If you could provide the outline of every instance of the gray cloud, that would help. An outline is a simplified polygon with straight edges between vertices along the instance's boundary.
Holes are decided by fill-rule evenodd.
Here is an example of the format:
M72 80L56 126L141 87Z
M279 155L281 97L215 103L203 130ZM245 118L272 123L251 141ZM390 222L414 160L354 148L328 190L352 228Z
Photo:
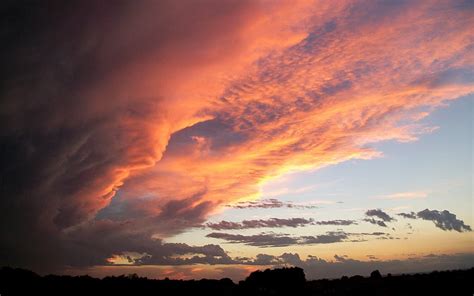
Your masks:
M351 225L355 225L358 223L354 220L329 220L327 221L319 221L315 222L315 224L320 225L331 225L344 226Z
M367 218L363 219L363 221L373 224L383 227L387 227L386 223L384 221L373 219L375 218Z
M151 238L152 234L168 235L203 222L211 204L198 198L185 205L186 201L167 202L175 197L160 196L161 203L154 205L154 214L137 208L135 217L124 217L121 221L109 222L107 215L94 221L97 213L109 205L119 189L123 190L124 181L138 171L151 167L160 159L173 129L169 125L180 125L167 109L170 102L169 80L192 80L196 68L239 53L237 44L222 41L240 35L240 25L254 16L255 6L252 2L206 0L197 2L189 1L178 4L169 0L134 3L120 0L112 5L90 2L65 3L60 1L49 2L47 10L37 2L9 1L2 6L2 45L0 82L0 208L9 210L0 214L0 263L42 271L80 264L101 264L112 252L141 250L143 244L155 248L164 248ZM118 237L134 242L138 235L142 244L126 245L124 241L117 241L117 247L97 244ZM207 48L219 48L219 53L211 54ZM137 227L132 230L127 226L129 222ZM117 226L112 234L112 224Z
M207 223L205 226L212 229L217 230L246 229L257 228L267 228L296 227L300 227L308 225L312 225L315 221L313 219L297 218L282 219L278 218L273 218L265 220L245 220L241 222L237 222L221 221L217 223Z
M400 213L396 215L398 215L405 218L412 219L416 219L417 217L416 213L415 212L412 212L408 213Z
M286 235L276 234L265 234L265 233L254 235L228 234L230 233L211 233L205 236L207 237L221 239L227 241L231 243L241 243L252 246L265 247L281 247L298 244L299 242L298 238L292 237Z
M376 217L384 221L385 222L390 222L396 220L380 209L372 209L367 211L366 211L365 215L369 217Z
M472 231L472 228L464 223L464 221L457 219L456 215L446 210L441 211L425 209L416 213L413 212L409 213L399 213L399 215L405 218L414 219L421 219L431 221L435 224L435 226L441 229L446 231L450 231L454 230L460 232L468 231Z
M263 247L281 247L293 245L327 244L350 241L351 242L360 242L365 241L364 236L383 236L388 234L382 232L364 233L349 233L342 231L329 231L324 234L312 236L290 236L286 234L266 233L262 233L254 235L249 235L235 234L216 232L208 234L207 237L215 238L224 240L230 243L240 243L252 246Z
M317 206L313 205L307 205L297 204L290 202L286 202L280 201L276 199L265 199L257 201L241 202L233 205L228 205L228 207L239 209L260 208L268 209L271 208L287 208L304 209L308 209L317 208Z
M318 221L314 221L314 219L296 218L280 219L282 218L272 218L264 220L262 219L256 220L245 220L241 222L222 221L215 223L208 223L203 226L216 230L236 230L240 229L263 228L271 228L294 227L302 227L310 225L329 225L344 226L358 224L353 220L338 220Z
M368 217L361 220L375 225L377 225L383 227L388 227L386 223L387 222L395 221L395 219L390 216L382 210L380 209L370 209L372 210L367 210L365 214Z

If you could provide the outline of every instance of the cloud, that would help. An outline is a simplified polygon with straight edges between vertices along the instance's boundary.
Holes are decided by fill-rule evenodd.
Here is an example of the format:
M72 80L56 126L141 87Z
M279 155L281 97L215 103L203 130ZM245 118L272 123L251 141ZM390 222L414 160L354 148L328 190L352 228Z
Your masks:
M244 229L259 228L263 228L267 227L271 228L292 227L300 227L314 224L314 219L296 218L283 219L277 218L271 218L266 220L245 220L241 222L237 222L221 221L217 223L208 223L204 226L216 230Z
M402 217L411 219L415 219L417 218L417 214L415 212L412 212L408 213L402 213L396 214Z
M231 243L241 243L252 246L265 247L282 247L297 244L299 239L293 237L277 234L265 234L265 233L253 235L230 234L228 233L210 233L205 237L215 238L227 241Z
M357 222L353 220L328 220L326 221L319 221L315 222L315 224L320 225L335 225L342 226L353 225L357 224Z
M304 209L308 209L317 208L317 206L308 204L299 204L291 202L285 202L275 199L262 199L264 200L255 201L239 202L235 204L231 205L226 205L229 207L238 209L261 208L265 209L278 208L287 208Z
M383 227L387 227L386 223L384 221L378 220L371 218L367 218L363 219L363 221L368 222L372 224L377 225Z
M410 213L399 213L399 215L405 218L414 219L421 219L426 220L433 221L436 227L446 231L450 231L454 230L460 232L468 231L472 231L472 228L464 223L464 221L457 219L456 215L446 210L441 211L425 209L417 213L412 212Z
M206 235L206 237L221 239L230 243L242 243L250 246L265 247L283 247L293 245L329 244L343 242L361 242L366 240L362 237L369 236L376 236L376 237L388 235L388 234L382 232L364 233L349 233L342 231L330 231L323 234L312 236L309 235L305 236L290 236L286 234L268 233L263 233L252 235L247 235L226 233L216 232Z
M395 200L407 200L425 198L428 196L428 192L422 191L414 191L412 192L402 192L385 195L378 196L378 199Z
M357 222L353 220L337 220L319 221L315 221L311 217L310 219L302 218L290 218L286 219L276 218L271 218L266 220L258 219L260 220L245 220L241 222L222 221L215 223L208 223L204 225L207 227L216 230L236 230L241 229L264 228L300 227L311 225L331 225L344 226L357 224Z
M0 105L1 166L0 171L1 209L9 209L0 215L1 263L42 270L80 264L97 264L121 252L159 254L166 246L156 243L156 237L165 238L201 224L225 205L260 199L260 184L289 171L315 169L353 159L369 159L381 156L370 144L384 140L414 141L420 133L433 131L418 121L421 113L426 115L445 103L472 92L470 51L472 19L469 12L451 3L422 3L401 2L388 6L380 2L370 5L341 2L336 5L322 1L222 1L212 0L175 2L167 0L135 3L120 1L111 8L99 3L51 4L46 11L38 5L19 2L7 5L2 23L5 30L2 40L2 91ZM270 201L268 207L306 208L311 206Z
M372 210L367 210L365 214L368 218L364 218L363 221L376 225L383 227L387 227L386 221L387 222L395 221L395 219L390 216L382 210L380 209L370 209ZM370 218L373 217L375 217L379 219Z
M372 209L367 211L366 211L365 215L371 217L376 217L384 221L385 222L390 222L396 220L380 209Z

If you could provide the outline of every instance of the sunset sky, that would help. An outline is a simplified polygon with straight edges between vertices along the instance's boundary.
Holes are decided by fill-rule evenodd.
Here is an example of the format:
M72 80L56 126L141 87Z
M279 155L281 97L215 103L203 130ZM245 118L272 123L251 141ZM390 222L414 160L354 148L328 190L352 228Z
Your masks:
M383 274L474 267L473 196L474 2L469 0L433 1L214 0L54 1L7 1L1 4L0 155L0 265L28 268L38 273L85 274L100 276L133 273L154 278L231 278L238 281L257 269L294 265L304 268L308 279L368 273L378 268Z

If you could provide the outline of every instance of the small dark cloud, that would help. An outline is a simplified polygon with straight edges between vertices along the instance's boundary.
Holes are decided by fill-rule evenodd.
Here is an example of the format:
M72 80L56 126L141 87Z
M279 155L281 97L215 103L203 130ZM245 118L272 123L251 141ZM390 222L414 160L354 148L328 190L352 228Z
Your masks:
M373 210L369 210L364 214L369 217L376 217L384 221L385 222L390 222L396 220L380 209L371 209Z
M378 258L376 256L372 255L367 255L365 256L371 260L377 260Z
M375 218L366 218L364 219L363 220L363 221L383 227L387 227L387 226L384 221L373 219Z
M268 234L264 233L253 235L230 234L228 233L209 233L206 237L221 239L227 241L231 243L241 243L252 246L263 247L280 247L298 244L298 238L292 237L286 235L274 234L272 233Z
M415 212L412 212L408 213L402 213L396 214L404 218L412 219L416 219L417 217L416 213Z
M355 225L357 224L357 222L353 220L329 220L327 221L319 221L315 222L315 224L320 225L336 225L340 226Z
M226 206L237 209L260 208L266 208L264 209L273 208L288 208L303 209L307 209L318 208L314 205L311 205L297 204L290 202L283 202L276 199L265 199L258 201L240 202L236 204Z
M363 221L376 225L383 227L387 227L387 224L384 222L388 222L395 221L395 219L390 216L382 210L380 209L370 209L372 210L367 210L365 214L368 218L363 219Z
M414 219L421 219L426 220L433 221L436 227L446 231L450 231L454 230L460 232L468 231L472 231L471 227L465 224L463 220L457 219L456 215L446 210L441 211L425 209L417 213L413 212L407 213L399 213L398 215L405 218ZM412 228L410 224L410 229Z
M334 258L337 262L343 262L347 260L348 256L346 255L344 255L340 256L336 254L335 253Z

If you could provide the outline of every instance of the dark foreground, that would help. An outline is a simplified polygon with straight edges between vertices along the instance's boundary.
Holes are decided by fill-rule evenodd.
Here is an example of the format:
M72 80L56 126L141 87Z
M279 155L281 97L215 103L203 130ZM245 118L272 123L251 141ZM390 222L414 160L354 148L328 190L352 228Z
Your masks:
M374 271L369 277L355 276L338 279L306 281L304 271L299 268L285 268L253 272L245 280L235 284L230 279L212 280L153 280L133 275L113 277L106 277L102 279L93 278L88 276L64 276L48 275L42 277L28 270L5 267L0 270L0 296L17 295L177 295L314 295L470 295L474 295L474 268L467 270L443 271L424 274L398 275L381 276L378 271Z

